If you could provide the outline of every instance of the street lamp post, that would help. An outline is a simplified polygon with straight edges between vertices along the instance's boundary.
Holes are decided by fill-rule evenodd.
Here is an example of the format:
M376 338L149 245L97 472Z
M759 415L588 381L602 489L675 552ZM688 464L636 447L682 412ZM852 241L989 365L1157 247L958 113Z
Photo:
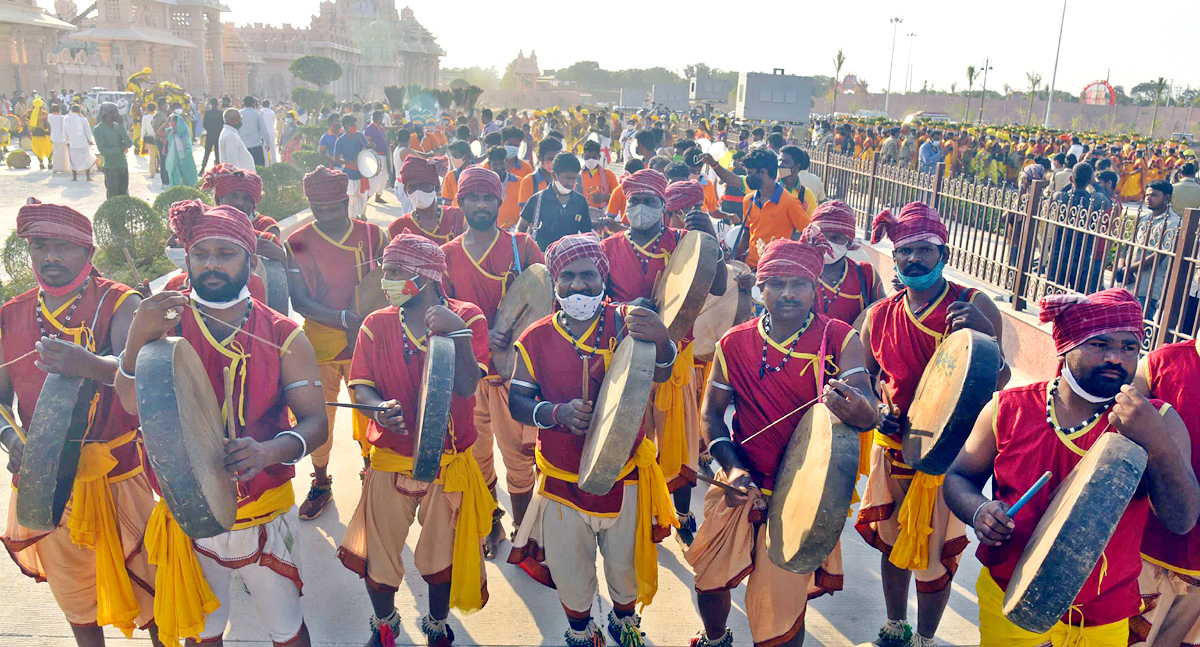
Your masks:
M907 35L910 41L909 45L907 65L905 90L906 94L911 92L911 76L912 68L911 59L913 43L913 39L917 34L909 32Z
M890 23L893 24L893 41L891 51L891 57L889 63L889 71L887 91L885 95L885 114L888 113L892 75L894 60L894 52L898 26L902 22L901 18L897 17L889 20Z
M1044 122L1044 127L1050 127L1051 112L1055 88L1057 68L1061 51L1061 46L1063 30L1065 25L1065 17L1067 0L1064 0L1062 16L1060 22L1060 31L1056 48L1056 54L1052 77L1047 98L1047 104Z
M984 74L981 92L981 97L978 118L978 123L982 124L983 118L984 100L986 96L986 90L987 74L990 69L992 69L990 65L990 58L987 58L983 69Z

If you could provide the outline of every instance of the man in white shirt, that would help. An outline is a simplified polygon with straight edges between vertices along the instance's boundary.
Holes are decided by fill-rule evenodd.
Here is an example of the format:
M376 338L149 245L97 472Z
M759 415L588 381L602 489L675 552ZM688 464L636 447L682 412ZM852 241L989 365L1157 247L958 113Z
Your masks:
M147 155L148 171L149 177L153 178L157 173L158 148L155 136L154 125L154 120L156 116L157 106L154 101L147 101L141 121L141 129L143 145Z
M268 165L275 162L277 160L274 149L276 128L276 114L271 107L270 100L264 100L262 103L261 113L264 119L269 137L264 137L264 145L264 151Z
M90 171L95 163L95 156L91 149L94 144L93 132L87 118L83 116L81 106L73 105L70 112L64 119L64 130L68 148L69 163L73 181L77 181L77 174L81 171L85 172L86 179L90 182Z
M273 143L273 129L269 128L262 114L257 107L257 99L252 96L248 96L243 99L244 106L241 110L241 123L238 133L256 165L261 166L267 166L265 151L270 148ZM226 161L222 156L222 161Z
M1071 136L1071 145L1067 151L1067 155L1074 155L1077 160L1082 160L1084 155L1084 148L1078 136Z
M229 163L242 170L254 172L256 161L248 149L239 133L239 128L243 125L241 112L234 108L229 108L223 113L225 124L220 134L218 142L218 154L222 163Z
M52 152L52 173L65 173L70 170L69 159L69 154L64 126L65 117L62 113L62 105L56 103L50 108L50 113L47 117L50 129L50 139L53 147Z

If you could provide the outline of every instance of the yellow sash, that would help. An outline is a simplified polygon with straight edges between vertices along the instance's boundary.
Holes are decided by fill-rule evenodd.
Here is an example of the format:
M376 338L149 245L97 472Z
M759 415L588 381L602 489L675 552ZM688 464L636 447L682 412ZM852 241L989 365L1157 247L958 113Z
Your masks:
M471 450L444 454L441 459L441 473L437 481L443 484L445 492L462 492L462 499L455 530L451 578L450 606L464 613L472 613L482 608L483 604L480 582L481 557L480 542L490 533L493 513L496 504L489 491L481 471ZM411 476L414 459L375 445L371 450L371 468L379 472L399 473Z
M204 628L207 616L221 606L205 579L197 558L192 540L181 528L171 513L164 499L160 499L152 513L145 536L148 561L157 567L155 580L154 615L162 644L174 647L179 647L181 638L197 639ZM264 524L287 512L294 504L294 491L289 481L264 493L256 500L239 507L238 512L239 521L231 529L238 530Z
M618 484L631 473L635 467L639 470L639 479L634 560L638 586L638 601L643 608L653 600L658 587L657 566L657 554L653 538L654 527L678 527L679 523L663 472L657 461L657 448L651 440L645 437L633 455L623 468L618 478ZM535 452L537 466L544 476L572 483L578 483L578 474L554 467L538 448Z
M1129 632L1129 619L1101 625L1086 626L1082 623L1078 626L1065 624L1060 620L1045 634L1036 634L1020 628L1004 617L1002 609L1005 593L991 575L989 569L983 567L978 578L976 589L980 611L980 623L981 645L988 647L1038 647L1049 644L1059 647L1124 647L1128 644ZM1072 606L1068 617L1078 612L1078 607Z
M306 318L302 326L305 333L312 344L316 354L316 358L319 363L327 362L336 359L348 345L346 333L343 329L326 326L310 318Z
M932 531L931 522L939 491L944 479L944 475L935 476L916 470L898 515L899 533L888 560L899 568L910 570L922 570L928 568L929 552L929 538ZM875 430L873 437L875 444L892 450L901 450L901 446L886 435Z
M680 474L688 454L688 441L686 431L686 418L683 407L684 392L690 385L694 366L693 355L693 344L689 343L678 353L672 373L668 381L656 385L654 401L656 408L664 413L664 418L660 441L662 445L659 458L662 471L665 477L672 479Z
M138 432L132 430L115 439L104 443L89 442L83 444L72 493L72 507L67 524L72 542L95 551L96 571L97 625L111 625L121 630L128 639L136 627L135 621L140 612L140 606L134 595L119 534L109 474L119 464L111 450L134 441ZM141 472L139 468L124 476L128 478Z

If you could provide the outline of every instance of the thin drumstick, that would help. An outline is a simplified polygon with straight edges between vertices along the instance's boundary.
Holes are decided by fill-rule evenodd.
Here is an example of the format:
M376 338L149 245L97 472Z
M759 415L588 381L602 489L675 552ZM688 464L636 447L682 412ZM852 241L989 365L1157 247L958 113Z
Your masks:
M376 412L384 412L389 410L389 407L353 403L331 402L325 402L325 406L339 407Z
M142 280L131 255L127 247L123 247L123 252L131 270L136 285L142 285Z
M223 370L225 393L225 397L227 405L226 432L229 440L237 440L236 429L233 395L232 395L234 379L229 367L225 367Z
M253 339L263 343L286 354L290 354L291 350L286 349L270 340L247 331L243 329L237 328L230 324L220 320L207 313L199 309L195 309L196 312L202 314L211 321L220 323L228 328L232 329Z
M0 368L5 368L11 365L21 361L38 352L36 348L28 352L15 359L8 361L3 364L0 364Z
M25 433L17 423L11 410L6 406L0 405L0 416L11 426L18 437L23 443L27 442Z
M706 476L702 474L697 473L696 478L700 481L723 489L730 492L743 493L741 490L731 485Z
M795 409L772 422L762 429L740 442L740 444L744 444L770 429L784 420L805 408L815 404L820 398L819 394L818 397L801 405Z
M1026 505L1031 498L1047 484L1052 475L1051 471L1046 471L1030 489L1016 501L1012 507L1010 507L1006 514L1010 519Z

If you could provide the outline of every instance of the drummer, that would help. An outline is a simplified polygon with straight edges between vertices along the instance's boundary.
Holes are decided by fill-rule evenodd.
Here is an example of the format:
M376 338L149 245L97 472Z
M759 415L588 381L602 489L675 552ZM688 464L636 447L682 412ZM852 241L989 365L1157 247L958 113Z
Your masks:
M94 243L90 219L69 207L32 201L18 209L16 234L27 241L37 287L12 298L0 308L0 362L16 361L0 370L0 401L8 407L16 396L16 410L26 427L31 420L47 373L94 379L97 383L96 414L88 427L69 506L70 512L61 526L49 533L24 528L16 522L17 481L14 477L7 527L0 538L23 574L48 584L79 645L103 644L103 625L113 625L130 637L134 628L153 628L153 568L149 565L143 543L145 524L154 506L154 495L145 472L137 418L124 411L111 388L117 368L115 356L124 349L130 324L141 298L132 288L102 278L91 265ZM24 442L9 419L0 430L0 445L9 454L8 469L17 475L23 458ZM116 568L98 569L97 562L120 565Z
M1169 404L1143 397L1131 384L1144 335L1142 307L1125 288L1113 288L1084 297L1077 295L1053 295L1042 299L1040 320L1053 323L1052 334L1061 367L1053 380L999 391L981 412L965 446L947 473L944 488L946 503L959 519L971 523L981 544L976 554L984 567L977 582L982 647L1014 647L1073 644L1072 636L1093 647L1123 647L1130 642L1130 619L1138 614L1142 604L1137 581L1143 565L1139 550L1151 507L1165 531L1179 535L1192 530L1200 513L1200 490L1190 464L1190 441L1181 417ZM1087 451L1105 433L1120 433L1149 453L1142 485L1122 516L1115 531L1067 615L1046 634L1034 634L1014 625L1002 612L1003 598L1016 566L1056 491ZM1047 470L1052 474L1050 482L1029 500L1014 522L1006 512ZM981 491L990 478L996 499L988 499Z
M287 257L280 238L280 229L277 222L268 216L257 214L256 209L263 195L261 178L253 172L241 170L231 164L223 163L216 165L204 174L202 188L213 191L214 199L218 205L229 205L239 210L250 218L253 228L258 234L256 253L260 256L283 263L287 263Z
M1200 643L1200 530L1194 529L1182 537L1167 529L1158 518L1151 516L1143 536L1141 549L1143 561L1139 584L1146 608L1138 618L1131 620L1131 643L1148 647ZM1191 441L1191 464L1195 472L1200 464L1200 400L1191 399L1189 391L1194 388L1200 375L1200 359L1195 340L1163 345L1150 352L1139 364L1134 384L1143 394L1164 400L1174 407L1187 427Z
M443 206L440 201L441 179L448 172L448 161L444 156L427 159L415 155L407 157L399 169L399 180L406 194L413 203L415 209L392 222L387 231L389 237L393 238L401 233L410 233L425 237L437 245L445 244L466 230L461 207L455 206Z
M646 425L639 431L634 451L622 471L625 475L607 494L596 496L578 489L578 472L593 406L618 339L626 334L657 345L655 382L668 380L677 354L664 325L650 309L615 304L605 299L609 264L599 241L592 233L564 236L547 250L547 264L555 285L555 298L561 310L535 323L516 341L519 357L512 382L510 406L515 419L538 427L537 462L541 476L533 502L513 544L509 559L544 584L556 588L569 624L564 640L569 647L590 647L607 642L590 616L598 585L595 570L597 546L602 556L613 609L607 620L608 637L622 647L642 645L635 604L649 605L657 590L657 554L653 543L668 535L677 522L653 442L645 437Z
M249 297L246 286L255 258L256 237L248 219L230 206L205 207L199 200L173 204L170 214L171 229L187 249L189 271L197 277L189 295L166 290L143 301L131 324L125 352L121 353L116 388L126 409L138 409L135 387L138 353L144 345L168 334L186 339L198 354L224 411L233 416L237 439L225 443L225 469L238 483L237 520L231 531L206 539L188 539L171 514L165 500L160 500L149 519L145 542L152 561L160 566L154 581L159 632L165 645L181 637L219 645L229 619L231 580L236 570L255 604L261 621L275 644L310 645L301 607L297 543L300 532L293 489L294 465L325 440L328 433L316 359L311 345L297 323ZM233 392L226 393L222 373L227 368L233 376ZM203 582L192 575L202 571Z
M802 645L807 599L842 589L841 544L814 574L798 574L779 568L767 557L764 532L765 504L796 425L819 398L842 420L864 432L875 427L879 416L868 375L864 369L865 351L856 333L847 323L827 317L815 308L817 278L830 247L820 232L808 229L798 241L776 240L767 245L759 262L756 275L768 313L732 328L718 343L705 401L704 427L711 454L723 467L717 478L741 490L740 494L710 487L704 499L704 522L685 557L694 569L699 612L705 625L702 633L691 641L692 647L733 646L733 635L726 623L730 609L730 591L747 577L746 610L754 644ZM732 430L725 424L725 411L732 403L735 407Z
M447 297L476 304L484 314L489 329L494 325L497 309L507 289L524 268L544 261L542 252L530 237L522 232L509 233L496 227L503 191L498 176L489 170L474 165L463 171L458 186L457 201L464 209L469 230L443 246L448 267L442 286ZM495 499L497 478L494 467L493 437L499 446L506 471L506 488L512 503L515 527L520 525L530 501L534 484L534 464L533 447L536 441L536 428L514 421L509 410L509 375L500 375L489 360L486 377L479 381L476 393L474 425L479 437L471 448ZM502 511L497 507L485 551L491 559L503 537ZM490 352L509 348L512 342L511 331L491 330L489 337Z
M353 349L350 342L356 338L365 313L357 312L355 292L361 279L373 269L386 243L385 234L378 225L350 218L348 190L350 181L346 174L320 166L303 178L304 191L312 209L314 220L292 233L287 240L289 255L289 288L292 305L304 318L304 329L316 352L326 401L337 401L343 380L347 382ZM327 471L334 436L335 408L329 407L326 412L330 432L325 442L313 451L313 482L299 513L301 519L309 520L317 518L332 499L332 480ZM362 445L364 458L367 418L355 411L352 415L354 440Z
M816 305L824 315L853 325L859 315L885 294L877 273L870 262L859 262L847 256L848 251L860 249L860 244L856 237L856 220L853 210L843 202L835 200L823 204L816 208L810 228L816 228L826 237L833 251L826 255L820 279L820 294Z
M979 291L947 281L941 274L948 256L947 231L937 212L919 201L905 205L897 219L887 210L875 217L873 243L886 235L892 240L897 274L904 287L899 293L872 306L862 328L863 346L869 350L865 365L874 374L880 375L884 396L894 406L874 438L870 452L869 475L855 527L866 541L882 552L881 573L888 620L875 644L891 647L918 641L906 619L910 577L917 578L918 624L916 635L930 645L950 595L950 583L962 551L969 544L963 524L950 514L940 496L939 478L915 470L902 462L899 423L913 403L917 385L943 336L966 327L994 337L1001 348L1001 317L994 303ZM1001 369L999 385L1006 383L1010 372L1006 365ZM929 535L919 529L933 528Z
M631 229L606 237L601 244L612 266L607 288L611 301L631 303L640 299L651 306L654 288L685 231L663 226L664 213L684 213L686 228L715 236L710 217L701 209L704 198L703 188L694 181L678 182L668 187L666 176L658 171L644 169L629 176L623 183ZM659 461L671 489L679 520L678 537L685 547L691 544L697 527L695 518L689 509L699 461L700 430L699 407L691 383L695 373L690 332L683 342L670 380L656 387L651 408L653 436L660 450ZM718 259L716 275L708 292L718 296L724 294L727 284L725 264Z
M494 503L470 448L477 438L472 419L476 385L487 363L487 324L481 311L473 304L444 297L440 286L446 270L445 255L434 243L418 235L404 233L394 237L383 252L383 288L391 306L368 315L360 329L349 380L358 403L387 407L387 411L375 413L368 429L371 457L360 499L337 554L344 565L364 579L373 610L371 644L387 644L385 637L398 635L401 619L394 605L395 593L403 583L405 540L419 509L421 529L414 553L415 565L428 586L429 613L419 621L430 646L451 645L455 636L446 622L451 606L469 614L482 608L488 598L480 543L489 530ZM412 479L415 433L419 420L426 340L430 334L451 337L455 346L454 383L450 401L450 420L439 478L432 485Z

